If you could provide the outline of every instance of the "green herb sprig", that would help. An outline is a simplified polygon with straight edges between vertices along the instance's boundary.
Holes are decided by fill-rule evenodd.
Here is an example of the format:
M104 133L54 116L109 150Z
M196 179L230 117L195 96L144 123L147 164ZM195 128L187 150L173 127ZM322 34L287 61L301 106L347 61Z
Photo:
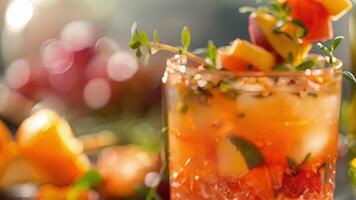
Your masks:
M308 34L308 30L304 23L298 19L294 19L290 18L290 16L292 12L292 8L286 3L282 3L276 0L260 0L256 2L258 3L262 3L266 2L268 6L263 6L255 8L251 7L241 7L239 10L240 13L244 13L257 12L267 13L273 16L278 20L273 30L274 34L282 34L299 44L300 43L299 39L304 37ZM294 36L289 34L290 33L284 32L282 29L288 24L293 24L297 26L298 28Z
M102 182L103 181L103 177L101 175L96 169L92 169L87 172L81 177L72 185L71 189L68 194L68 200L77 200L81 192L86 191L97 188Z
M345 38L342 36L338 36L329 42L329 46L325 46L325 45L321 43L317 43L317 45L323 53L327 54L328 58L328 62L331 64L335 64L336 60L336 57L334 56L334 52L339 46L343 40Z
M333 65L336 61L336 57L334 55L334 51L339 47L342 42L344 38L343 36L337 36L332 40L330 41L328 46L325 46L325 45L321 43L317 43L317 45L323 53L324 52L328 56L328 60L329 64ZM344 77L348 80L356 84L356 77L351 72L347 71L343 71Z
M145 48L149 54L146 55L150 56L162 50L186 56L191 60L199 64L203 65L207 65L205 60L194 54L188 51L189 47L191 43L191 33L188 27L184 27L182 31L181 38L182 47L176 47L169 45L161 43L158 32L156 31L153 32L153 41L151 41L149 35L145 32L138 29L136 23L132 26L131 35L131 39L129 45L129 47L136 51L136 55L140 58L143 54L143 49Z

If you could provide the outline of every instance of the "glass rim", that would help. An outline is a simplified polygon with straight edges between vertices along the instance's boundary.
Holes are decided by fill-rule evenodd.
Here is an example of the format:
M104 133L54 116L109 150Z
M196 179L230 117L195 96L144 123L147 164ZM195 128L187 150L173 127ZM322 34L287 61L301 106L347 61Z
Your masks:
M290 71L237 71L209 70L207 70L197 66L193 66L192 64L181 64L176 61L182 56L176 55L167 60L167 68L170 68L182 73L185 74L188 72L194 74L203 74L208 75L242 77L293 77L314 76L318 76L328 74L341 74L343 70L343 63L340 59L336 59L335 64L331 67L319 69L296 70ZM308 57L320 57L326 60L328 58L323 56L313 54Z

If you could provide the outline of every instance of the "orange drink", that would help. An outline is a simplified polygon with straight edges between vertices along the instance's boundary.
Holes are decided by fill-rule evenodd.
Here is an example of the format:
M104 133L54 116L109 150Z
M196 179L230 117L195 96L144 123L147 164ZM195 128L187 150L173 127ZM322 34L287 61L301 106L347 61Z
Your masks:
M211 71L182 64L180 58L176 56L168 61L168 65L163 81L165 83L168 118L169 142L169 160L171 196L171 200L198 200L202 199L237 200L271 200L275 199L284 200L332 200L335 181L335 169L337 154L339 112L342 76L341 63L329 68L295 71Z

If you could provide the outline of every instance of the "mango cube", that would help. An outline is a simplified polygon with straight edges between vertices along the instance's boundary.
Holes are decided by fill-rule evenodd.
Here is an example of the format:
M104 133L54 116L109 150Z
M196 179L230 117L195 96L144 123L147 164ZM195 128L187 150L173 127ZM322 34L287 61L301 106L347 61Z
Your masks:
M265 36L270 44L278 54L286 60L287 60L290 54L292 54L294 59L294 64L296 65L300 63L308 54L311 49L311 44L305 43L300 45L293 39L288 37L284 34L278 34L273 31L275 26L277 22L277 19L270 15L265 13L257 13L256 18L259 26ZM298 29L294 25L288 24L280 30L292 36L296 35L295 32Z
M340 18L344 15L350 10L352 9L352 3L348 0L314 0L317 2L325 7L325 8L328 12L333 18L335 20L339 19Z
M230 54L235 56L241 59L255 67L261 70L266 71L271 70L271 68L276 64L274 55L263 48L243 40L238 39L233 42L233 43L230 50Z

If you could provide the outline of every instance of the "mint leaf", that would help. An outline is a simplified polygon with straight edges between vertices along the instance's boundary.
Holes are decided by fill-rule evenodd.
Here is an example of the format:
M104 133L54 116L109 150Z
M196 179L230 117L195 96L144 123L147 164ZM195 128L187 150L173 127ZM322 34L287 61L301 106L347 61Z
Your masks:
M289 51L287 58L288 63L292 64L294 60L294 57L292 53L290 52Z
M297 30L297 38L301 38L306 36L308 34L308 30L304 23L302 21L295 19L293 19L289 21L291 23L299 27L301 29Z
M280 64L272 67L272 71L290 71L291 70L291 66L287 64Z
M293 169L297 167L297 162L291 158L289 157L287 157L288 166Z
M314 68L316 65L316 61L312 60L307 60L309 61L306 61L302 63L295 68L298 70L305 70Z
M306 162L310 159L311 155L311 153L308 153L303 160L300 165L302 165L306 164Z
M181 40L182 46L184 50L188 50L191 43L191 34L190 29L186 26L185 26L182 31L181 38Z
M346 79L356 84L356 78L352 73L348 71L344 71L343 73Z
M230 137L229 135L229 140L230 140L232 144L234 144L237 149L241 152L249 168L251 169L258 166L262 165L264 162L264 158L262 154L256 146L252 143L246 140L235 135L231 135Z

